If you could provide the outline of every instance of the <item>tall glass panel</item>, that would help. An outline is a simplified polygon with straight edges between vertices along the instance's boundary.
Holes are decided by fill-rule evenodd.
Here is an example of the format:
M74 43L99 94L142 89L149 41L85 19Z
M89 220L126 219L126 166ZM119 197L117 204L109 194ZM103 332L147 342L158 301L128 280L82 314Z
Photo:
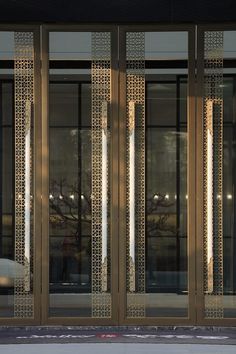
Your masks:
M127 244L127 317L188 317L188 259L187 252L188 244L187 221L188 202L187 187L187 149L188 139L187 130L188 51L188 34L184 32L130 32L126 34L127 112L127 232L126 236Z
M203 141L203 161L204 167L203 171L204 181L204 211L203 215L204 225L204 281L205 303L205 314L206 318L219 318L223 317L223 277L222 228L222 189L223 173L222 169L223 149L223 140L222 136L223 130L223 32L215 32L205 32L204 53L204 111L203 115L204 119L203 124L204 128Z
M224 67L223 71L224 75L223 85L223 195L223 279L223 295L224 317L231 318L236 318L236 203L236 131L236 68L235 64L236 54L236 31L225 31L223 34L223 59Z
M0 161L0 265L0 317L34 318L33 280L34 270L33 207L34 199L33 188L33 179L34 175L33 160L34 79L34 43L33 32L0 32Z
M204 34L205 45L204 58L204 171L204 280L205 302L205 317L210 319L231 318L236 317L235 258L236 260L235 235L235 158L236 154L235 147L235 91L236 83L235 79L236 31L209 31Z
M50 217L49 254L50 316L85 317L94 317L99 318L111 316L110 271L110 192L109 169L110 150L109 146L110 126L109 120L110 94L110 33L86 32L51 32L49 39L50 56L49 97L50 164L50 191L49 195Z

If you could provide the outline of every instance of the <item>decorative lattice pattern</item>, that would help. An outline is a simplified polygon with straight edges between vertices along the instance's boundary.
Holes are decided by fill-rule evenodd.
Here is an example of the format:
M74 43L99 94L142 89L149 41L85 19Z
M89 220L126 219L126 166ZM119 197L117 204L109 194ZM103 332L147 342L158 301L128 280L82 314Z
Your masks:
M102 221L102 154L103 150L102 143L102 133L106 130L107 138L109 142L109 130L107 124L107 129L104 128L103 106L105 101L109 105L111 98L111 44L110 33L94 32L92 34L92 317L98 318L111 317L111 294L108 293L109 289L110 270L109 233L109 223L107 223L107 255L106 259L102 259L103 248ZM109 164L107 164L108 195L109 195ZM109 209L110 202L108 197L107 204L107 220L109 220ZM107 292L103 291L107 288Z
M206 318L223 318L223 246L222 223L222 200L223 152L223 54L223 32L218 32L213 31L209 32L205 32L204 63L204 281L205 303L205 314ZM212 191L212 196L209 196L209 190ZM209 166L212 166L212 171L209 171ZM211 255L209 258L209 251Z
M15 48L14 74L15 94L15 261L25 270L18 273L14 283L14 316L19 318L34 317L34 307L32 290L33 258L32 260L33 249L31 240L32 238L32 204L31 200L32 190L32 158L31 143L32 139L31 124L31 114L34 97L34 46L33 33L29 32L15 32L14 36Z
M127 82L126 86L127 94L127 184L126 188L127 192L127 266L127 317L141 317L145 316L145 286L145 32L129 32L126 37L126 46L127 64L126 68ZM130 249L134 246L130 244L130 192L130 169L131 163L135 163L135 179L134 183L135 193L135 209L134 213L135 217L135 255L132 260ZM135 140L135 154L134 161L130 161L130 135L134 128ZM135 106L135 116L132 118L130 114L130 102L133 102Z

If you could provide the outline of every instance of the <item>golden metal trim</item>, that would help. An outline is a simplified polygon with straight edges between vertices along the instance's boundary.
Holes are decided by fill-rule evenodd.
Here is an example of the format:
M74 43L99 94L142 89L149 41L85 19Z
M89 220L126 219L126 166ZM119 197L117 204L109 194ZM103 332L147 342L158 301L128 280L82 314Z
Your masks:
M108 115L108 106L111 100L111 32L92 32L92 128L92 317L97 318L107 318L111 317L111 295L108 291L109 286L108 282L110 269L109 265L110 263L109 241L110 237L109 210L110 205L109 194L110 187L108 175L109 177L109 146Z
M222 210L222 195L223 173L223 76L223 32L219 31L211 31L205 32L204 41L204 131L203 138L204 188L204 282L205 304L205 317L208 319L214 319L223 318L223 241Z
M33 172L32 151L31 115L31 111L34 100L34 36L33 32L14 32L15 53L14 68L15 96L15 261L24 268L24 276L15 278L14 285L14 317L26 318L34 316L34 304L33 291L31 283L31 274L33 270L31 267L32 263L33 246L31 241L33 229L32 221L33 211L33 204L31 200L31 195L33 198Z
M126 83L127 127L126 141L127 153L127 168L126 172L127 176L126 188L127 192L127 232L126 239L127 255L126 259L127 269L127 317L145 317L145 221L145 32L128 32L126 35L126 73L127 79ZM134 204L131 208L132 203Z

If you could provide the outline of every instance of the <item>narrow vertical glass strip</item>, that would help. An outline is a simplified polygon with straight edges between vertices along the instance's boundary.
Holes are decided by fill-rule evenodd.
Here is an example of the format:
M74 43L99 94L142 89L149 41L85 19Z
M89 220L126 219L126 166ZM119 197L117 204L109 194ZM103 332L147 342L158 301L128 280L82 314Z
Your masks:
M108 131L107 127L108 109L108 105L107 101L103 101L102 104L102 291L105 292L107 291L107 258L108 252L107 248L108 244L107 240L108 236L108 217L107 212L108 214L108 172L108 145L107 147L108 141L107 137Z
M222 206L222 179L223 140L223 32L210 31L205 33L204 62L204 281L205 303L205 318L223 318L223 263Z
M107 122L109 106L111 97L111 44L110 33L106 32L93 32L92 35L92 317L97 318L111 317L111 295L109 291L108 277L109 261L108 248L109 238L108 240L110 230L108 222L109 212L108 183L108 174L109 170L108 161L108 122Z
M15 49L14 72L15 96L15 191L15 255L16 267L20 270L15 278L14 287L14 316L20 318L33 317L34 313L34 308L31 281L33 269L32 260L32 256L33 246L30 241L32 232L31 228L32 212L31 194L32 184L32 163L31 158L32 154L31 147L31 109L34 98L34 54L33 33L27 32L15 32L14 37Z
M129 292L135 292L135 102L130 100L129 105L129 191L130 189L129 196L129 241L130 245L129 250L130 262L129 266L130 271Z
M30 219L31 221L30 214L31 211L30 208L31 199L30 201L31 173L31 103L28 99L25 103L25 116L26 120L25 125L25 164L25 291L30 291Z
M208 203L207 212L207 258L208 280L207 284L208 288L208 293L211 293L213 290L213 115L212 117L213 111L213 104L212 100L208 100L206 104L207 116L207 162L206 160L207 168L207 199Z

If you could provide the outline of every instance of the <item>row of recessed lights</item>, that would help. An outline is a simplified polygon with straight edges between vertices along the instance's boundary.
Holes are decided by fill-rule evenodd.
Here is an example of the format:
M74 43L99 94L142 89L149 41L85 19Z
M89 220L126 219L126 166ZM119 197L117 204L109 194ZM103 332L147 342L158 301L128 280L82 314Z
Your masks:
M154 200L158 200L161 199L162 196L158 195L159 194L154 194L153 198ZM227 199L232 200L233 198L232 194L227 194L226 197ZM171 199L169 194L165 194L167 195L164 195L164 199L167 200ZM76 195L72 194L68 197L72 200L74 200ZM49 199L52 200L55 198L55 197L50 192ZM61 200L63 200L65 198L61 195L60 195L57 197ZM84 200L85 198L85 197L82 193L81 195L81 199ZM218 194L217 197L217 199L221 199L221 195ZM22 196L20 193L18 196L19 200L20 198L21 200ZM177 195L174 195L174 199L176 200L177 199ZM187 196L186 194L185 199L188 199L188 195ZM31 196L30 195L31 199L33 198L32 194Z
M226 198L230 200L234 198L233 197L232 194L228 194L227 193ZM221 195L218 194L217 197L217 199L221 199Z
M154 194L153 199L156 200L162 199L163 197L157 194ZM233 199L233 198L232 194L228 194L227 193L226 198L230 200ZM164 198L165 200L169 200L170 199L170 195L169 194L165 194L167 195L164 195ZM218 194L217 197L217 199L221 199L221 195ZM177 199L177 195L174 195L174 199L176 200ZM187 196L186 194L185 199L188 199L188 195Z
M73 194L69 195L69 198L72 200L76 199L75 198L75 196L76 195ZM49 199L53 200L55 198L52 193L51 195L50 193L49 198ZM61 200L65 199L64 198L64 196L60 195L57 197ZM18 199L22 199L22 194L18 194ZM85 197L82 193L81 195L81 199L84 200L85 198ZM30 198L33 199L33 197L34 196L30 195Z
M75 199L75 195L74 194L70 194L69 197L72 201L73 200ZM53 194L50 193L49 198L51 200L53 200L55 197L54 198ZM58 197L61 201L62 200L64 199L64 196L60 194ZM81 195L81 199L84 200L85 198L85 197L82 193Z
M22 194L18 194L18 199L22 199ZM33 199L33 195L30 195L30 199Z

